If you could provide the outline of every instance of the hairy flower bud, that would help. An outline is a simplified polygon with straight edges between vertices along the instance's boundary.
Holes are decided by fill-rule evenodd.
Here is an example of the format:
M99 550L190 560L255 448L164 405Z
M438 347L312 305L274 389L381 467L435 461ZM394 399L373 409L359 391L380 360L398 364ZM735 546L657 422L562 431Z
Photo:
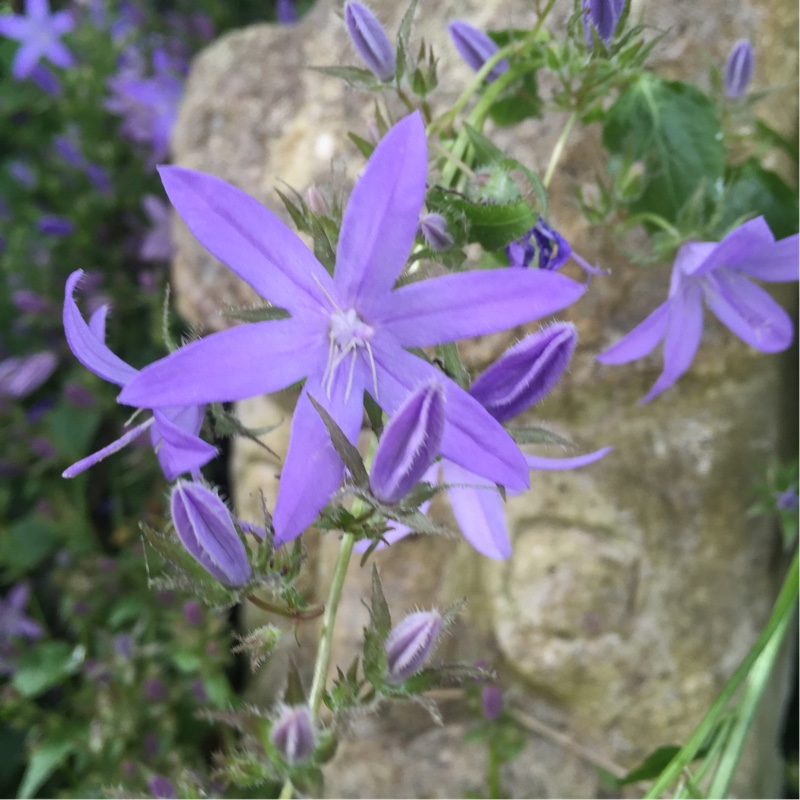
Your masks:
M370 10L360 2L348 2L344 8L345 21L351 40L368 67L380 81L388 81L394 76L396 63L394 49L388 37L380 23Z
M456 21L449 23L448 29L453 42L460 56L470 67L477 71L482 67L484 63L498 51L498 46L487 34L464 21ZM501 59L488 74L486 79L490 82L495 80L508 70L509 66L507 60Z
M439 453L445 421L443 388L433 382L411 393L386 425L375 453L370 478L370 486L374 495L383 502L394 503L402 499L421 478Z
M434 251L441 252L447 250L453 246L454 240L449 228L446 220L442 215L435 213L426 213L420 220L420 231L427 242Z
M305 199L308 209L313 213L320 216L326 216L330 214L330 207L322 191L313 183L306 191L305 195Z
M302 705L284 707L271 732L271 740L273 744L288 764L296 764L305 760L313 753L316 742L316 737L309 707Z
M442 626L442 618L436 610L415 612L409 615L390 631L385 643L385 648L387 659L387 679L389 683L399 684L421 669L435 645Z
M247 582L251 575L251 569L245 547L238 535L228 510L220 498L211 490L198 482L180 481L173 488L171 496L171 513L176 532L188 552L213 576L222 583L229 586L238 586Z
M503 692L498 686L490 684L483 687L481 697L482 712L485 719L492 721L498 718L502 712L504 704Z
M724 89L727 99L737 99L743 96L752 77L754 66L754 52L749 40L743 39L735 43L728 56L726 63L724 75Z
M547 395L555 385L568 365L577 343L576 327L570 323L557 322L525 338L510 348L472 383L469 392L498 421L503 422L521 413Z
M611 39L624 9L625 0L582 0L584 33L586 38L587 46L591 47L593 43L592 28L596 30L601 40L606 43Z

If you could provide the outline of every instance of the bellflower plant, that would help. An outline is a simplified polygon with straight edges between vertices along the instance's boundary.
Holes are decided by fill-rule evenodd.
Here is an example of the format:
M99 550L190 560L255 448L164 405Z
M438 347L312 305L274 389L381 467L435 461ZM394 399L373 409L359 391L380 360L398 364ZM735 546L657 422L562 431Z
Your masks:
M496 53L499 49L496 43L484 32L464 21L458 20L449 23L448 30L458 53L469 66L476 71L480 70L484 63ZM486 79L491 83L509 69L508 60L501 59L489 72Z
M728 99L735 100L743 96L751 80L754 68L754 62L755 58L752 46L746 38L735 43L728 56L725 67L724 76L724 87L725 95Z
M673 269L668 300L618 342L596 358L603 364L621 364L643 357L664 340L664 369L653 387L639 403L645 404L674 384L689 368L699 345L703 326L703 303L739 338L761 352L772 353L787 349L793 340L793 325L790 317L767 292L752 282L750 277L773 283L798 280L798 234L776 241L764 218L758 217L734 229L720 242L688 242L678 252Z
M573 251L570 245L564 237L539 217L536 224L519 239L508 244L504 250L511 267L533 267L557 272L571 257L587 274L607 274L605 270L593 266Z
M369 68L380 81L388 81L394 77L396 62L394 49L379 21L367 7L358 2L348 2L344 9L345 21L348 32L355 47Z
M152 443L167 480L173 480L183 473L194 473L218 454L216 448L199 438L198 434L202 425L205 409L201 404L155 409L151 418L129 430L118 440L97 452L75 463L63 473L64 478L74 477L133 441L149 428ZM79 270L72 273L67 282L63 314L66 338L72 352L87 369L107 381L123 387L139 374L137 370L125 363L105 345L105 321L108 309L105 305L96 310L87 325L72 295L84 272Z
M12 66L12 74L15 79L21 80L30 76L43 57L54 65L65 69L74 65L74 56L61 41L60 37L74 29L74 21L70 11L61 11L51 14L48 0L25 0L25 15L12 14L0 16L0 35L19 41L21 45L16 54Z
M443 618L436 610L415 612L407 616L391 630L384 644L387 662L387 682L395 684L401 683L421 669L435 646L443 625Z
M592 29L594 29L602 41L607 44L611 40L625 6L625 0L582 0L583 15L582 19L587 46L592 47L593 43Z
M273 520L277 545L295 538L311 523L339 485L345 469L330 442L326 428L307 396L312 395L328 412L352 442L362 423L362 395L366 389L391 416L414 387L438 379L445 393L445 426L440 452L457 463L470 466L485 478L517 490L529 485L525 459L512 439L481 405L429 363L404 349L422 347L502 330L556 311L579 299L585 287L561 275L539 270L500 270L453 274L392 289L412 247L425 194L427 149L422 117L415 112L393 126L376 148L353 191L343 219L333 278L293 232L275 216L247 194L214 177L174 166L160 169L169 199L200 242L268 300L288 310L292 318L245 324L194 342L144 369L124 386L119 401L147 409L230 401L279 390L307 376L294 417Z

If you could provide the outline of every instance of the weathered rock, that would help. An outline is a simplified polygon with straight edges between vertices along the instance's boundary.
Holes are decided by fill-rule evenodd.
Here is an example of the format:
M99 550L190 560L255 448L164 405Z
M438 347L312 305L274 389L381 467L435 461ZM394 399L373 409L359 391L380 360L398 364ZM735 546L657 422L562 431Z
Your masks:
M531 417L569 435L589 449L612 443L617 450L599 465L573 473L534 473L531 492L507 503L515 553L507 563L482 560L462 541L419 538L403 541L377 556L393 615L468 596L467 617L438 649L441 660L482 658L499 666L515 706L535 720L524 753L503 774L514 796L596 796L601 790L593 764L632 766L656 745L684 741L755 638L766 619L781 573L774 532L766 521L746 517L751 487L778 448L782 357L756 354L712 321L691 370L674 390L645 408L635 406L660 371L658 356L615 369L598 365L593 355L645 317L665 296L670 267L636 269L608 235L581 220L573 201L575 185L592 181L604 162L598 131L574 132L552 187L553 220L583 256L614 269L611 277L594 279L587 297L565 315L577 324L581 343L569 375ZM309 64L358 64L357 58L330 3L321 2L295 27L256 26L224 36L196 59L173 143L176 162L230 179L288 220L273 187L283 181L298 189L353 179L364 161L347 139L348 130L363 135L374 108L372 98L303 68ZM356 722L327 770L328 790L333 796L458 796L481 787L485 755L479 745L462 741L469 724L461 703L445 697L446 728L437 728L424 713L402 707ZM702 81L711 60L721 65L732 41L749 34L757 47L756 85L783 83L796 75L797 4L782 2L735 4L678 2L638 4L633 9L658 29L672 29L655 54L671 77ZM536 20L525 0L420 0L417 28L440 56L441 88L432 100L439 109L451 104L471 75L445 37L446 20L458 16L486 28L531 26ZM255 302L253 292L204 251L180 224L173 277L180 310L193 322L211 331L230 324L218 313L228 305ZM249 441L236 443L231 477L239 512L257 520L261 493L273 508L280 464ZM777 716L764 714L739 772L739 795L767 796L775 792ZM350 566L334 650L334 663L348 664L360 643L370 571ZM499 140L530 167L543 171L563 120L553 115L500 133ZM237 404L245 425L255 426L285 422L264 440L285 454L293 397L287 392ZM308 592L327 585L337 546L334 535L309 543ZM486 363L514 339L510 334L467 343L462 350L474 369ZM769 99L772 124L790 134L796 122L796 96ZM307 665L313 660L315 629L302 627L299 650L289 636L283 654ZM404 7L386 0L370 3L390 33L397 29ZM258 692L279 691L280 659L258 678ZM551 24L561 24L571 5L565 2ZM777 686L769 701L778 708L782 689Z

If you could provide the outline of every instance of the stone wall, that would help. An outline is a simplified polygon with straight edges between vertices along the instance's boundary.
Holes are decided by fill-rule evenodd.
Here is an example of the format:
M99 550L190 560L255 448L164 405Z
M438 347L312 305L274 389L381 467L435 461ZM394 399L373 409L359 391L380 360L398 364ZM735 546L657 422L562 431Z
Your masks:
M469 597L465 618L439 648L442 660L483 658L497 666L510 700L532 729L524 752L503 774L513 796L597 796L601 791L594 765L630 767L657 745L684 741L763 626L782 575L776 534L767 522L746 517L751 486L778 447L782 357L757 354L711 321L694 365L676 388L643 409L635 405L661 370L658 356L624 367L602 367L592 357L663 301L671 267L635 268L608 234L581 221L574 204L574 189L603 169L598 130L574 132L553 185L552 221L584 256L613 270L611 277L594 279L588 296L563 316L577 324L581 343L570 372L550 397L527 416L575 438L586 450L612 443L617 450L594 467L567 473L534 473L531 492L507 503L515 554L505 563L480 558L465 542L414 537L376 556L394 614ZM209 47L195 62L173 143L174 162L221 176L246 190L286 218L274 187L351 182L364 161L347 139L347 130L363 133L374 107L371 97L345 87L337 80L303 69L308 64L358 64L334 4L322 1L295 27L258 26L231 33ZM417 707L395 709L357 722L328 770L329 795L351 797L451 797L481 787L485 754L480 746L462 742L468 722L458 697L445 693L440 698L447 726L439 728ZM749 34L758 51L756 84L789 83L796 75L797 4L790 2L635 3L633 14L670 33L655 55L668 76L701 81L711 63L722 64L732 41ZM419 0L417 31L434 44L443 83L433 102L447 108L471 75L446 38L446 20L459 16L485 28L533 25L532 4L521 0ZM231 324L218 313L228 305L255 302L253 292L203 250L179 222L175 226L178 248L173 275L179 309L206 332ZM235 501L242 516L259 519L261 491L273 507L279 466L249 441L236 442L231 474ZM738 792L746 796L775 795L779 685L740 770ZM369 571L352 563L335 642L334 662L349 664L368 616L360 600L368 594ZM500 134L499 141L532 168L543 170L563 121L553 115ZM246 425L286 423L264 439L279 453L285 452L293 397L286 393L237 404ZM326 587L337 546L335 535L309 539L308 588ZM465 343L464 357L477 369L523 332ZM798 115L794 88L770 99L772 124L791 135ZM300 649L289 635L282 655L307 666L313 660L316 631L310 625L300 631ZM390 32L397 29L404 4L375 0L370 4ZM280 658L258 678L251 691L267 697L279 690ZM572 5L564 0L551 23L562 24Z

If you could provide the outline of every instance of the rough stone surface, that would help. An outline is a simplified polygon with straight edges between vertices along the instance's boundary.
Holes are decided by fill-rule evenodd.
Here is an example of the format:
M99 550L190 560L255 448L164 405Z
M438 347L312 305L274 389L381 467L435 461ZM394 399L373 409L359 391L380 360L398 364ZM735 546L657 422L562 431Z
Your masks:
M593 180L603 164L597 129L573 133L552 188L553 221L585 257L614 269L611 277L593 280L588 296L564 316L577 323L581 344L568 376L531 417L573 437L587 449L613 443L615 452L598 465L575 473L534 473L531 492L507 503L515 553L507 563L482 560L462 540L407 539L377 556L394 616L468 596L468 615L440 644L438 659L485 659L499 668L512 705L532 720L525 750L502 777L512 796L596 797L602 790L594 765L630 767L657 745L684 740L758 634L782 576L774 532L766 522L746 518L751 486L776 450L780 428L776 417L786 359L753 353L715 322L709 324L695 364L678 387L645 408L635 406L660 371L658 356L617 368L599 366L592 356L642 319L664 298L670 267L633 268L617 241L581 220L573 202L575 187ZM259 26L231 33L202 53L195 62L173 143L176 162L224 177L243 188L287 219L273 187L284 181L300 191L333 179L340 192L364 165L346 132L364 134L374 106L370 97L343 87L337 80L303 70L306 64L358 64L333 4L319 0L317 7L294 28ZM445 727L439 728L417 707L398 707L356 722L326 772L331 797L449 797L482 790L486 750L463 739L471 723L459 698L442 697ZM634 14L669 34L654 55L663 74L704 83L709 64L722 64L732 41L750 35L758 52L755 85L786 84L796 76L797 4L792 2L634 2ZM451 104L471 75L444 36L446 20L458 16L484 28L533 25L532 4L519 0L420 0L417 31L435 44L443 84L433 101L439 109ZM180 223L174 281L179 309L207 332L229 324L219 313L228 305L256 302L253 292L203 250ZM249 441L237 442L231 477L239 512L258 520L261 494L272 509L281 464ZM763 714L738 776L739 796L769 796L778 791L775 740L782 689L778 684L769 701L772 714ZM348 664L360 644L370 572L351 564L335 643L334 663ZM553 115L500 134L499 140L532 168L543 171L564 120ZM264 439L276 452L285 453L293 396L286 392L237 404L246 426L285 423ZM281 656L253 682L252 693L264 697L280 691L280 671L289 656L306 667L313 660L316 631L310 624L287 640ZM338 545L331 534L309 541L308 592L326 587ZM793 89L770 97L760 112L789 136L796 130L797 100ZM485 364L513 340L518 332L467 343L462 350L472 368ZM389 31L397 30L404 4L375 0L370 5ZM561 25L571 4L564 2L551 23Z

